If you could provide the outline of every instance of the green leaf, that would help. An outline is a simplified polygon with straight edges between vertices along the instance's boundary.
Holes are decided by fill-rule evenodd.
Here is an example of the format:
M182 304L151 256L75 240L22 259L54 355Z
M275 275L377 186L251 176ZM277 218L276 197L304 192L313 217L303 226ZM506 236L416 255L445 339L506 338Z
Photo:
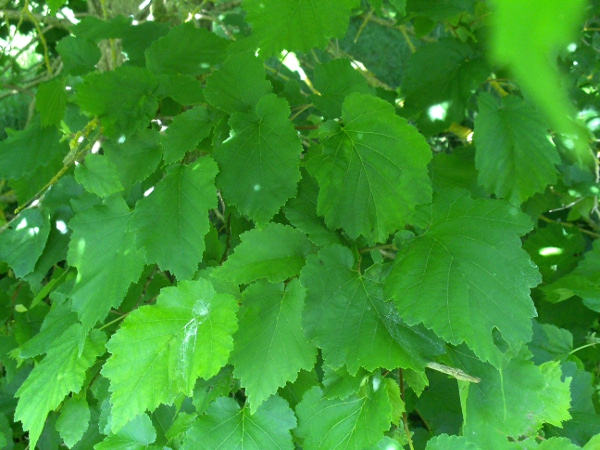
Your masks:
M408 13L414 14L423 15L432 20L441 21L456 15L467 13L474 14L474 0L406 0L406 8Z
M327 399L322 396L321 388L315 387L308 391L296 409L299 425L296 433L303 439L303 449L308 450L343 448L362 449L368 446L374 445L383 437L383 433L389 429L393 418L392 409L385 384L381 378L375 377L366 384L365 392L353 395L345 399Z
M239 284L247 284L262 278L266 278L273 283L281 282L298 275L305 263L306 256L312 251L313 246L303 233L291 227L280 224L270 223L263 229L256 229L250 230L240 235L241 242L235 249L233 254L227 259L223 265L215 269L213 276Z
M579 160L589 162L590 154L587 143L587 134L573 120L575 112L566 90L562 88L562 81L556 69L556 57L559 50L575 40L576 33L587 4L586 0L574 0L566 3L560 0L550 0L544 3L543 14L535 0L507 0L495 4L494 21L492 40L492 51L498 62L508 64L524 91L540 106L552 125L558 132L566 134L573 141L575 154ZM522 39L527 35L531 39Z
M253 34L258 38L261 55L270 56L284 50L308 53L314 47L324 48L331 38L342 38L347 30L351 9L359 6L359 2L355 0L247 0L243 3L243 7L247 12L247 21L252 24Z
M141 414L137 416L115 434L111 434L93 448L96 450L141 450L148 449L150 444L155 442L157 435L154 427L150 418L147 414Z
M545 440L540 443L540 445L536 448L539 450L578 450L582 448L576 445L566 438L553 437ZM590 450L591 450L595 447L592 446Z
M197 105L204 102L204 97L202 84L196 77L189 75L161 75L158 77L159 81L159 86L157 94L158 97L170 97L177 102L183 105Z
M49 166L53 162L66 156L69 150L66 142L60 142L60 132L54 127L41 128L40 123L36 121L25 129L12 134L6 139L0 142L0 178L17 179L30 174L39 168Z
M70 448L80 441L89 426L89 422L91 417L90 409L87 402L83 396L74 396L64 402L60 412L60 416L56 423L56 429L59 433L65 444Z
M371 371L381 367L391 370L401 367L423 371L425 364L435 355L441 353L439 345L422 330L407 327L393 310L393 305L384 302L381 284L379 280L379 268L375 266L362 275L353 269L354 258L350 250L340 245L334 245L323 249L316 255L310 255L301 275L301 281L307 290L307 297L303 315L303 320L307 337L314 339L322 350L324 361L335 370L345 364L350 374L354 375L361 366Z
M462 436L450 436L446 434L440 434L442 435L435 436L427 442L426 450L481 450L481 448L475 444L471 442L466 438Z
M409 324L422 323L448 342L454 344L466 342L479 358L497 365L503 354L495 344L492 332L496 328L510 347L516 348L531 339L531 319L536 313L529 291L541 281L537 269L521 246L520 237L532 228L527 216L502 201L494 200L472 200L465 191L447 191L438 195L431 206L422 208L423 218L420 227L427 230L398 253L394 266L386 282L386 293L397 304L401 317Z
M119 197L107 198L105 204L80 212L70 221L69 225L73 232L69 246L68 259L69 265L77 268L78 272L75 284L68 296L73 299L73 307L78 313L80 319L86 328L92 328L97 321L105 318L111 308L118 307L125 296L131 283L137 281L144 267L144 254L136 249L133 240L133 235L129 229L131 213L124 200Z
M157 263L162 270L169 270L179 279L191 278L197 270L205 248L204 237L209 230L208 211L217 206L217 193L213 182L218 170L213 160L204 156L191 165L178 165L172 168L164 179L157 183L153 192L138 202L134 213L133 226L137 230L136 239L137 245L145 249L147 263Z
M98 46L92 41L83 37L67 36L59 41L55 48L60 55L63 63L63 71L76 76L84 75L89 72L94 70L95 66L101 58L102 54Z
M198 143L209 135L212 128L212 122L207 109L203 106L197 106L175 117L167 129L162 139L163 151L164 152L163 159L166 164L170 164L181 160L187 152L192 151L198 144Z
M34 368L16 393L19 400L15 413L15 420L22 421L23 429L29 431L29 439L30 447L34 449L41 434L48 413L57 408L67 394L71 392L79 392L85 379L86 372L100 355L104 353L105 334L95 329L86 337L85 330L79 323L68 328L61 337L48 352L46 357Z
M146 59L145 52L152 43L158 39L164 36L170 31L171 27L169 23L160 22L155 19L154 21L147 20L134 26L128 27L121 33L121 42L123 51L127 56L127 64L130 64L143 67L146 66Z
M309 370L313 367L316 357L316 347L305 338L301 323L301 315L304 304L305 290L296 278L284 287L283 283L271 284L264 281L251 285L244 291L238 331L234 337L234 348L230 361L234 366L234 375L239 379L247 397L251 413L255 413L260 405L288 382L293 382L301 369Z
M0 233L0 260L8 263L17 277L22 277L32 272L45 247L50 230L50 225L48 217L37 208L33 209L27 209L20 213L10 227Z
M368 85L365 77L352 67L349 60L342 59L338 59L316 66L314 73L314 85L321 95L311 95L312 102L329 118L336 118L341 116L342 110L342 105L346 96L354 92L365 94L370 94L371 90Z
M404 226L412 217L416 205L430 201L431 188L426 166L431 158L431 152L424 138L403 119L395 114L393 106L383 100L371 96L354 93L345 98L342 115L343 126L337 128L336 132L323 143L323 153L309 161L309 168L318 180L320 188L318 203L318 213L324 217L328 226L335 229L343 228L350 237L357 238L360 234L376 242L384 242L391 233Z
M156 130L146 129L138 131L132 136L121 141L108 140L103 143L103 147L104 155L116 166L120 181L123 186L128 189L136 183L144 180L155 170L162 157L162 151L159 141L159 135Z
M221 397L211 404L205 414L199 417L189 430L184 440L182 450L211 450L219 448L245 450L251 449L256 450L268 449L279 450L293 450L292 436L290 432L296 425L296 420L292 411L283 399L277 396L272 396L258 408L254 414L250 414L248 408L241 408L233 398Z
M231 114L235 112L249 112L254 110L259 101L263 96L272 92L272 86L265 78L265 71L262 63L258 58L248 55L239 55L228 59L223 65L208 78L204 92L206 100L214 106Z
M173 27L168 34L154 41L146 52L146 61L148 69L157 74L183 74L196 75L208 72L210 67L222 62L226 54L227 41L203 28L197 28L192 21L184 24Z
M67 1L68 0L48 0L47 3L51 10L52 14L56 14L56 13L60 7L61 8Z
M78 37L82 37L90 40L96 43L104 39L119 38L125 33L125 31L131 28L132 17L126 17L122 15L116 16L109 20L104 20L92 15L87 15L80 22L70 27L71 32Z
M121 66L110 72L88 74L77 88L77 94L76 101L83 111L90 115L97 116L101 119L105 134L110 137L126 138L131 135L139 128L146 127L157 111L158 102L154 94L158 87L158 82L154 75L146 69L130 66Z
M35 97L36 99L35 105L38 112L40 111L42 127L55 126L59 126L66 112L67 95L66 86L66 79L61 77L43 83L39 86Z
M499 102L488 93L482 93L478 98L479 113L475 121L476 165L479 172L479 182L490 192L515 204L520 204L538 192L544 192L546 186L555 182L557 171L555 167L560 161L557 150L549 139L546 125L536 111L522 99L516 96L502 97Z
M288 199L296 194L298 182L301 176L299 168L302 146L294 127L288 119L290 111L287 101L270 94L263 97L258 103L253 113L234 113L231 117L230 124L233 136L216 149L213 156L219 165L220 171L216 182L221 188L226 201L237 206L240 212L259 224L265 224L275 215Z
M110 380L113 432L119 431L129 420L148 409L152 411L162 403L171 404L179 394L191 396L197 377L209 378L217 374L221 367L226 364L233 345L232 335L237 329L237 302L233 296L216 293L209 281L202 279L195 281L182 281L175 287L163 288L155 305L140 307L129 314L107 345L111 355L101 372Z
M600 312L600 280L598 276L598 267L600 267L600 240L594 240L592 249L585 254L584 258L573 271L548 286L542 288L545 292L551 295L550 299L556 301L563 301L576 295L582 298L585 305L593 311Z
M106 197L123 190L117 171L117 166L111 162L108 158L102 155L94 154L90 154L86 156L83 164L78 164L75 169L75 179L80 184L89 192L97 195L101 197Z
M405 107L421 114L419 121L420 125L431 132L439 132L444 130L453 122L461 122L465 116L468 100L474 90L488 78L490 70L483 57L475 53L469 45L446 38L419 48L409 59L408 68L402 83L402 91L405 95Z
M562 373L558 362L549 362L537 367L526 359L529 353L525 350L512 359L505 358L498 369L479 361L469 353L457 349L454 353L459 365L468 373L475 374L482 379L482 383L471 383L461 393L462 401L465 406L464 416L463 433L468 440L477 444L483 449L505 448L498 444L503 441L520 441L528 444L533 443L540 429L544 423L560 426L561 422L570 419L570 377L561 382Z

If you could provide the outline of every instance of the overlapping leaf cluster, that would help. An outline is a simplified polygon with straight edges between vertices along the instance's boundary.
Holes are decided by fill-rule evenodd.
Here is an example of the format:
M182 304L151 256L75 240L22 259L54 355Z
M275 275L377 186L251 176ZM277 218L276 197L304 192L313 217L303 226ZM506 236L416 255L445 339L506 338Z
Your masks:
M595 9L550 2L556 17L530 18L538 3L509 0L498 6L475 0L424 1L420 0L246 0L205 2L196 7L183 3L102 2L102 18L90 15L69 26L55 45L44 39L40 50L49 64L37 85L30 123L0 142L0 173L4 224L0 233L2 346L0 441L7 448L96 448L267 449L402 448L443 449L596 448L600 440L598 388L600 287L600 228L598 163L590 145L600 131L600 106L595 83ZM21 21L50 25L60 7L78 8L72 0L27 3ZM410 54L399 72L362 62L385 58L386 44ZM540 86L554 90L572 88L541 101ZM535 43L521 47L520 37L530 26ZM136 19L116 12L129 6Z

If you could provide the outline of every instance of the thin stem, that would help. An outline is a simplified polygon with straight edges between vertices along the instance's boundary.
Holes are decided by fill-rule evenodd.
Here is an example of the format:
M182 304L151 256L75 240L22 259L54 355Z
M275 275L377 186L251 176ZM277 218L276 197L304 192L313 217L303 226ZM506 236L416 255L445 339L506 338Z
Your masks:
M43 32L40 26L39 22L32 13L29 8L29 0L25 0L23 11L24 15L29 18L34 25L38 33L39 38L44 50L44 59L47 71L50 76L54 75L53 74L49 56L48 48L46 40Z
M407 437L408 442L410 450L414 450L414 445L413 445L411 433L408 424L408 417L405 408L402 414L402 419L405 433ZM403 374L403 369L398 369L398 381L400 389L402 402L405 404L405 392Z
M564 227L574 227L579 229L579 231L595 238L600 238L600 234L587 230L569 222L564 222L551 219L543 215L539 215L539 219L549 223L553 223L558 224Z
M311 107L314 106L311 102L310 104L305 105L301 105L303 106L290 118L290 122L294 120L305 111Z

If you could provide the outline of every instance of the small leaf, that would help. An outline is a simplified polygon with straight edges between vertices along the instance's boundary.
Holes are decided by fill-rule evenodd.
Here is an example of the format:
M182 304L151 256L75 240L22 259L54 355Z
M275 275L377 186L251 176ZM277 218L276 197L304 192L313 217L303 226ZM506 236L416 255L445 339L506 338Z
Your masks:
M56 423L56 428L67 447L71 448L80 441L89 426L89 422L91 417L90 409L87 402L83 396L74 396L64 402L60 412L60 416Z
M442 435L435 436L427 442L426 450L482 450L480 447L463 436L450 436L446 434L440 434Z
M101 197L106 197L123 190L123 187L120 182L117 172L117 167L106 156L95 154L90 154L86 156L83 164L78 164L75 170L75 179L80 184L89 192L97 195Z
M259 406L288 382L293 382L301 369L310 370L315 363L316 355L316 347L305 338L301 323L301 314L304 304L305 290L296 278L284 287L283 283L271 284L264 282L258 282L250 286L244 291L238 331L234 337L234 348L230 361L234 366L234 375L239 379L247 397L251 413L255 413Z
M299 167L302 147L296 131L288 118L290 111L287 102L273 94L263 96L256 106L255 113L234 113L231 117L230 124L233 136L215 150L213 156L219 165L220 171L216 183L222 188L224 199L238 207L239 211L259 224L265 224L275 215L288 199L296 194L298 181L301 177Z
M479 113L475 121L476 165L479 172L478 180L488 191L515 204L520 204L538 192L544 192L546 186L555 182L557 173L555 165L560 162L558 152L549 139L546 125L536 111L523 100L516 96L507 96L498 101L488 93L482 93L478 98Z
M40 85L36 94L36 101L35 105L37 110L41 116L41 123L43 127L54 126L59 126L61 121L65 115L67 99L66 82L66 78L56 78Z
M175 166L164 179L157 183L153 192L138 202L134 213L133 226L137 230L136 239L137 245L145 249L147 263L156 263L164 270L169 270L180 279L191 278L198 268L205 248L204 237L209 229L208 210L217 207L217 193L214 184L217 168L213 160L205 156L189 166L183 165Z
M102 54L98 46L92 41L83 37L67 36L59 41L56 46L56 50L60 54L63 64L63 71L68 72L72 75L79 76L94 70L95 66L101 58Z
M313 246L303 233L291 227L275 223L271 223L261 230L254 229L240 235L241 243L236 247L234 252L223 265L215 269L213 276L239 284L247 284L258 279L266 278L273 283L284 281L299 274L301 269L304 265L306 256L312 251Z
M148 449L150 444L155 442L157 435L154 427L150 418L147 414L141 414L137 416L115 434L111 434L102 441L94 446L94 450L137 450Z
M50 231L50 224L47 215L37 209L27 209L22 212L15 219L12 225L0 234L0 261L6 261L11 267L17 277L22 277L30 273L34 270L36 263L42 254Z
M48 351L47 355L31 372L16 394L19 400L15 413L15 420L21 421L24 429L29 431L29 440L31 448L35 448L37 442L41 434L48 413L56 408L69 392L79 392L85 379L86 372L100 355L104 352L105 334L97 330L92 331L87 338L84 328L78 323L68 328L63 334L58 342Z
M296 409L299 425L296 433L303 438L303 449L308 450L314 450L340 448L362 449L374 445L383 437L383 433L389 429L392 419L392 408L387 390L381 379L372 378L367 386L367 393L360 395L356 394L344 399L329 399L323 398L321 389L316 386L306 393Z
M166 164L170 164L181 160L187 152L191 151L197 146L200 141L208 136L212 128L212 122L209 116L208 110L203 106L197 106L175 117L167 129L162 141L164 154L163 158Z
M290 430L296 427L296 420L292 411L284 400L277 396L272 396L258 408L254 414L250 414L248 408L241 409L234 399L221 397L211 404L204 415L200 416L188 431L183 444L182 450L213 450L219 448L227 449L252 450L264 449L283 450L293 450L294 446Z
M162 403L171 404L180 393L190 397L198 377L209 378L215 375L227 361L233 345L232 335L237 329L237 302L233 296L216 293L209 281L202 279L195 281L182 281L175 287L163 288L155 305L140 307L129 314L106 346L112 355L105 364L102 372L110 381L113 432L117 432L131 419L147 410L153 411Z

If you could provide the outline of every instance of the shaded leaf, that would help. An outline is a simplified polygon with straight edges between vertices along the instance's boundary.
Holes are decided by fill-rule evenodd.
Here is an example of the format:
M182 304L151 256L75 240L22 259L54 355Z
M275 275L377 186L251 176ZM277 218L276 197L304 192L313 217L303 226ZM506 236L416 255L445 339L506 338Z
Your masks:
M83 164L78 164L75 169L75 179L80 184L89 192L97 195L101 197L105 197L123 190L122 186L117 173L117 167L106 156L95 154L88 154L85 159Z
M100 59L102 54L98 46L92 41L83 37L67 36L59 41L55 48L60 55L63 63L63 71L76 76L85 74L93 70Z
M191 151L197 146L200 141L208 136L212 128L212 122L209 116L208 110L203 106L197 106L175 117L167 129L161 140L163 147L163 158L166 164L170 164L181 160L187 152Z
M41 123L43 127L54 126L59 126L61 121L65 115L67 99L66 82L66 78L56 78L39 85L35 98L36 98L35 106L37 111L41 114Z

